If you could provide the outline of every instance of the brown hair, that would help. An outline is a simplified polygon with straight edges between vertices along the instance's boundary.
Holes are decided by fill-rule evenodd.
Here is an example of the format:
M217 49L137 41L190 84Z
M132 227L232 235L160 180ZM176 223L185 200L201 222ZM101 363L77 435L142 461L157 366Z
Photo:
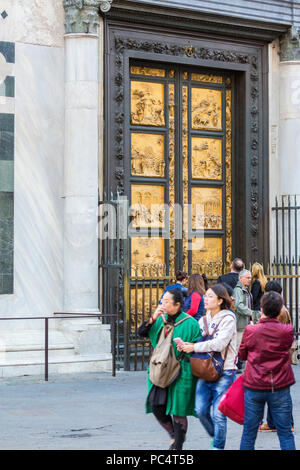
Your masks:
M216 294L218 298L223 300L223 301L220 307L222 311L223 310L230 310L228 309L232 308L232 304L233 302L229 295L227 290L225 286L221 284L216 284L211 286L210 285L210 289Z
M185 279L187 278L187 273L180 270L177 270L175 274L176 276L176 280L180 282L181 282Z
M202 297L205 293L205 289L204 280L201 274L191 274L188 279L188 295L189 295L193 292L198 292Z

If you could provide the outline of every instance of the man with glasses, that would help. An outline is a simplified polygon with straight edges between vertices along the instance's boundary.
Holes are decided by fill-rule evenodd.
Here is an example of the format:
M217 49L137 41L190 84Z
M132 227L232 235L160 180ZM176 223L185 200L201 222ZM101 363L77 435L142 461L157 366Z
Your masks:
M237 322L237 346L239 347L241 342L244 330L247 325L252 322L256 322L257 318L256 312L252 308L252 295L249 289L251 282L252 277L250 270L243 269L239 275L239 280L236 286L233 291L233 295L234 301L235 311ZM239 360L237 364L239 371L243 369L242 361Z

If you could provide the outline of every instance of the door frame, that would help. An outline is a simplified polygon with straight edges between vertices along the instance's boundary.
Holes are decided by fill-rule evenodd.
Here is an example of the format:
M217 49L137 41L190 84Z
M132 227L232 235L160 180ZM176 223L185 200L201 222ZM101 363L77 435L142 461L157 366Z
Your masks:
M239 256L247 263L255 261L269 262L269 184L268 117L268 82L267 78L268 62L267 43L240 40L217 36L204 38L199 32L170 31L160 26L150 27L144 24L136 24L121 22L107 18L105 24L105 116L104 187L107 193L117 191L121 194L128 194L128 183L125 177L124 166L126 161L124 149L129 148L128 138L124 128L129 107L128 97L123 91L129 87L129 63L131 59L193 66L198 68L221 69L233 72L235 76L234 87L235 101L233 111L233 144L232 153L237 156L232 169L232 201L240 201L232 206L232 257Z

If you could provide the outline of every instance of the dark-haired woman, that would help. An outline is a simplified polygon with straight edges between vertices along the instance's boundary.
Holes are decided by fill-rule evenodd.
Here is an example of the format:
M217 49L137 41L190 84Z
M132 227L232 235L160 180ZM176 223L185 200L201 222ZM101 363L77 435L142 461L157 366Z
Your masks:
M175 450L181 450L184 442L188 424L187 420L187 416L192 415L196 416L194 410L196 379L192 374L188 353L180 362L181 372L178 378L167 388L162 388L152 384L149 379L149 369L147 376L148 392L146 406L146 413L152 412L160 424L168 433L171 439L171 444L170 449ZM138 334L143 337L149 337L154 349L157 345L164 323L162 317L163 314L168 323L175 324L173 338L179 337L184 341L192 342L201 337L199 325L193 318L182 312L183 298L181 291L177 288L165 293L162 300L162 304L158 306L152 316L139 327ZM176 347L176 343L174 341L173 346L176 357L178 358L180 354ZM187 317L186 321L181 321Z
M295 450L295 440L291 429L292 425L292 401L289 387L295 383L295 377L290 362L289 351L294 339L293 325L283 325L278 320L283 304L283 299L278 292L271 291L264 294L261 300L261 307L262 315L258 323L254 325L247 325L244 332L238 354L242 361L247 360L243 381L245 392L245 404L244 427L240 446L240 450L254 450L257 433L265 405L267 403L272 415L280 443L281 450Z
M161 301L165 293L171 290L176 289L180 289L184 298L187 294L188 290L186 286L186 285L188 281L188 277L187 273L180 270L177 270L175 274L176 278L176 282L173 284L171 284L164 289L163 293L159 302L161 305Z
M188 314L194 317L198 321L205 314L204 299L205 289L203 276L199 274L193 274L189 276L188 283L188 292L185 301L183 310Z
M223 359L225 359L223 376L215 382L209 382L198 379L196 391L195 410L200 421L212 439L211 444L211 448L216 450L225 448L227 428L227 419L218 409L219 402L221 397L233 382L235 379L236 338L236 318L234 313L230 310L232 302L225 287L220 283L209 288L206 293L204 298L206 311L206 315L199 320L200 329L203 337L206 335L205 320L210 336L215 331L213 338L204 342L200 342L192 344L188 344L179 349L187 353L198 352L198 353L216 351L221 352Z

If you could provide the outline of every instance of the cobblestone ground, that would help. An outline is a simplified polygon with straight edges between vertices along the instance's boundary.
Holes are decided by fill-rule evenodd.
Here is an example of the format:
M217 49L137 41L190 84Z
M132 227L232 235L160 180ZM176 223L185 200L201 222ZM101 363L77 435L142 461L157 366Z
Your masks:
M94 373L75 375L52 376L50 371L49 383L44 382L42 377L24 377L5 379L0 379L0 450L26 449L55 450L96 450L100 449L111 450L163 450L168 448L168 438L166 433L156 422L152 414L145 415L146 376L144 372L117 372L115 379L108 373ZM201 425L196 418L190 417L185 450L205 450L209 448L209 439ZM300 365L293 367L297 382L292 388L294 411L296 448L300 450ZM229 420L226 449L238 450L243 427ZM277 433L259 433L255 449L273 450L279 449Z

